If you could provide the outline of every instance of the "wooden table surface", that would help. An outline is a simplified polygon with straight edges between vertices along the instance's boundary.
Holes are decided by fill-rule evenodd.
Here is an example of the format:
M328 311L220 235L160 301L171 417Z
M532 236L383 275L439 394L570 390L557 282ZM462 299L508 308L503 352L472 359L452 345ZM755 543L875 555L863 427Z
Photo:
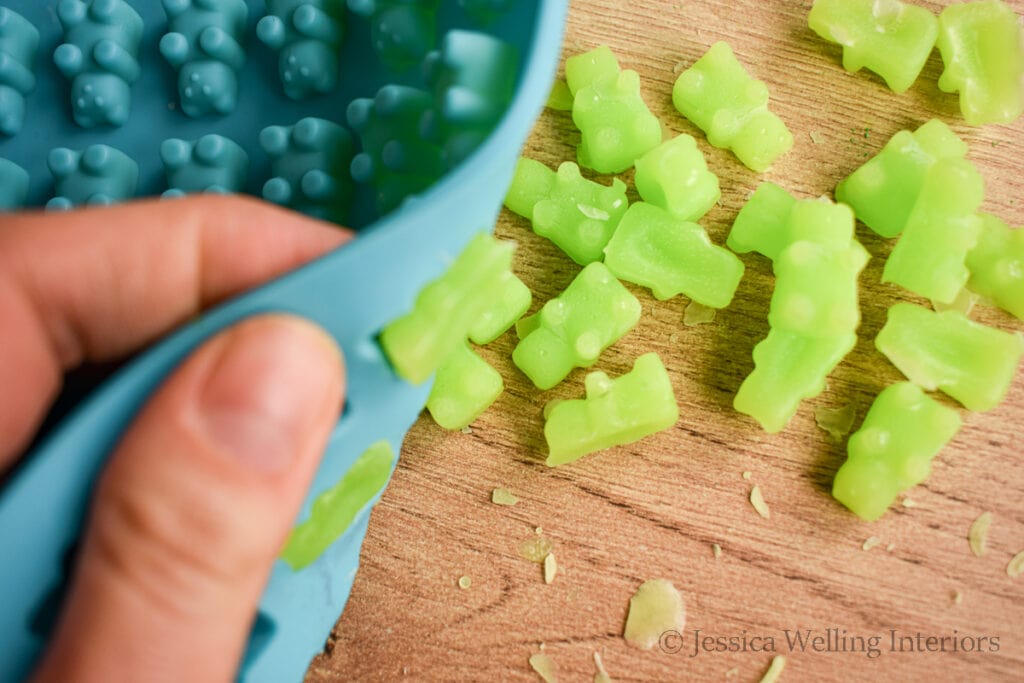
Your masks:
M659 303L644 289L632 286L645 311L639 326L602 356L595 368L619 375L643 352L657 351L670 372L682 415L672 430L553 470L545 467L541 406L550 398L582 396L585 371L578 370L551 392L537 391L511 363L512 331L481 351L507 382L502 398L465 433L443 431L424 416L409 434L396 475L373 514L354 590L324 654L312 663L309 681L538 681L527 660L542 648L555 661L560 681L592 681L597 650L614 681L760 680L772 652L704 652L692 658L694 630L766 646L768 636L789 661L783 681L1023 680L1024 676L1024 578L1011 580L1004 570L1012 555L1024 549L1024 468L1016 429L1024 422L1024 380L1019 375L1003 405L985 414L966 414L963 430L935 461L931 478L908 494L915 507L896 506L878 523L863 523L829 497L832 478L845 456L845 444L832 442L814 421L814 407L855 405L858 425L876 393L902 376L872 347L890 304L914 296L878 281L890 244L858 225L858 234L873 257L861 278L863 313L859 344L831 376L825 393L805 403L783 434L769 435L731 408L732 396L752 368L751 349L764 335L773 279L766 258L744 255L747 272L732 305L708 325L684 327L685 297ZM564 51L571 55L607 42L625 67L640 72L645 100L671 133L694 134L722 185L722 201L701 222L721 245L736 214L758 182L770 179L802 198L821 196L883 146L892 134L938 116L963 136L988 186L984 209L1024 226L1024 118L1009 126L968 127L959 116L957 99L936 89L941 62L936 51L911 91L895 95L873 74L843 72L838 48L823 42L806 27L811 1L577 0L572 4ZM744 65L770 87L772 109L787 123L796 140L793 150L764 175L747 170L673 110L669 93L676 74L724 38ZM621 637L629 599L641 581L668 578L683 593L688 615L682 652L631 649ZM496 233L519 243L515 270L535 293L533 311L571 282L579 268L516 216L503 212ZM552 165L574 158L579 137L568 113L546 111L537 124L525 154ZM998 640L998 652L891 652L890 629L909 635ZM518 548L541 527L561 567L552 585L544 584L541 567L522 558ZM790 652L784 631L837 629L830 652ZM966 540L968 526L984 510L995 514L986 555L974 558ZM881 637L879 657L841 651L843 637ZM1023 325L998 310L979 306L972 317L1004 329L1021 330ZM747 501L752 484L760 485L772 513L762 519ZM512 508L491 504L491 490L508 486L521 500ZM936 11L950 2L915 1ZM868 537L881 539L872 550L861 549ZM462 575L473 580L468 590L456 585Z

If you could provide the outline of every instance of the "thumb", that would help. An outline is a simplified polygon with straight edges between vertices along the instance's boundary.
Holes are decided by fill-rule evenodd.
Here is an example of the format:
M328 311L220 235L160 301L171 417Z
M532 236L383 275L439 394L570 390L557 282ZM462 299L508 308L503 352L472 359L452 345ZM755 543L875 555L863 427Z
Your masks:
M257 607L274 560L282 548L341 407L344 374L340 353L330 338L309 323L288 316L267 316L246 321L209 341L188 359L146 406L117 449L100 480L68 600L49 649L36 674L36 681L232 681Z

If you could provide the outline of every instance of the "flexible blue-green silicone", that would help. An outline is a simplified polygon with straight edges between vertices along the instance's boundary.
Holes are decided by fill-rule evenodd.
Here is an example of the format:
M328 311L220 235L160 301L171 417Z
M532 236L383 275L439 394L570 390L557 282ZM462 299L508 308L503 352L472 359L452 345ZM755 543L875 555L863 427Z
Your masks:
M566 0L517 3L487 30L517 46L522 57L515 97L495 130L469 158L427 190L382 219L373 220L373 196L356 206L354 223L368 225L351 244L272 283L228 303L179 330L137 358L75 408L9 478L0 501L0 683L24 680L43 648L47 633L32 627L64 582L62 560L79 535L94 481L114 443L148 396L190 351L213 333L249 315L284 310L309 318L327 329L345 350L349 403L333 434L299 519L307 518L312 500L340 480L358 456L373 443L385 437L396 451L426 402L431 383L414 387L395 376L375 340L383 325L409 310L420 288L441 274L474 234L492 228L524 141L549 92L557 63L567 7ZM133 0L132 4L146 22L141 61L144 67L164 71L156 81L167 88L149 92L145 73L132 89L132 114L124 126L86 131L72 126L65 82L48 60L61 35L49 0L1 0L40 28L39 85L27 103L33 134L0 139L0 153L29 172L28 203L45 204L50 194L46 158L51 145L82 149L92 143L107 143L130 154L152 147L151 153L140 157L139 194L157 195L166 190L158 145L168 137L193 140L212 132L239 142L252 162L245 191L258 195L271 163L257 145L258 130L269 123L291 124L306 114L339 121L340 99L373 95L380 82L411 82L409 74L389 74L377 64L362 19L350 15L340 63L360 65L342 70L339 98L295 103L276 87L255 87L258 70L277 77L277 56L256 42L253 23L262 15L263 2L251 2L246 65L239 75L239 103L234 113L221 118L193 119L169 114L168 104L176 99L176 76L156 50L167 23L157 0ZM373 500L359 515L343 536L313 564L295 573L281 559L275 564L238 677L241 681L283 683L302 680L311 659L320 652L348 597ZM454 0L445 0L439 15L442 26L476 28ZM268 115L256 125L248 121L256 110Z

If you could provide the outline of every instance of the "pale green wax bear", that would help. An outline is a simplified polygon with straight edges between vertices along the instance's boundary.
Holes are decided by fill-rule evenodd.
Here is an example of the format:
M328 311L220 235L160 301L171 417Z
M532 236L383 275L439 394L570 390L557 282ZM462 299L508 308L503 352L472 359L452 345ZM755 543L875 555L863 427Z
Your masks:
M887 387L876 398L869 410L860 429L849 438L847 446L848 457L835 476L832 493L835 498L862 519L873 521L881 518L899 493L923 482L931 472L931 461L959 430L962 421L956 411L937 402L912 383L902 382Z
M770 306L768 319L771 327L817 338L843 336L855 331L860 323L858 288L858 277L870 258L865 248L854 240L843 248L836 248L801 239L787 247L773 264L776 282Z
M680 74L673 87L673 104L680 113L704 131L713 146L732 150L744 165L757 172L764 172L780 157L791 149L794 141L792 135L781 120L768 109L769 93L764 82L752 79L736 58L730 46L724 42L717 42L690 68Z
M777 433L783 429L798 409L801 401L816 396L824 389L826 377L855 346L857 338L855 333L832 337L815 338L781 329L772 328L767 337L754 347L753 356L755 367L741 385L733 402L735 410L755 418L766 432Z
M528 287L510 271L506 271L502 276L499 284L497 297L491 306L484 311L470 329L469 338L475 343L481 345L488 344L514 325L527 311L532 301L532 295Z
M468 426L498 398L504 387L500 374L464 342L448 357L438 370L426 406L435 422L445 429L456 430Z
M998 0L950 4L940 13L937 46L942 56L945 68L937 83L941 91L960 93L960 109L967 124L1012 123L1024 112L1024 33L1020 18L1010 6Z
M743 262L730 251L712 243L704 229L698 224L679 220L661 208L639 201L629 208L605 250L605 265L618 278L650 288L657 299L663 300L682 294L703 305L714 308L723 308L730 303L744 272Z
M550 402L545 410L546 418L544 431L549 450L546 464L552 467L572 462L588 454L618 445L632 443L652 434L672 427L679 418L679 410L669 377L658 355L653 352L638 357L631 372L612 380L604 372L593 372L586 376L586 398Z
M589 52L569 58L566 62L566 76L568 86L573 95L572 118L581 133L581 144L578 150L578 163L601 173L619 173L633 166L635 160L658 145L662 139L661 123L650 111L641 96L639 75L633 70L621 70L616 59L606 45Z
M467 337L480 318L499 298L506 271L510 271L514 245L510 242L499 241L485 231L475 236L446 272L425 287L418 295L413 308L409 313L386 326L381 334L380 341L384 351L398 375L407 381L417 384L427 380Z
M936 161L944 159L964 159L968 146L942 121L932 119L912 133L905 130L895 134L881 151L838 185L835 193L837 201L847 204L853 208L857 218L878 234L887 238L895 237L904 229L907 220L918 199L926 173Z
M866 67L882 77L891 90L903 93L914 83L924 66L935 44L938 33L938 20L928 9L896 0L815 0L808 19L809 27L824 39L841 45L843 49L843 67L852 73Z
M628 207L625 184L617 178L608 186L583 178L577 165L572 162L563 162L556 172L536 160L521 158L518 162L513 180L505 200L506 207L531 221L534 232L550 240L581 266L602 259L603 251Z
M676 218L686 221L696 221L710 210L721 197L718 177L708 170L705 158L698 148L693 136L682 134L661 144L636 161L634 182L641 198L646 202L666 210Z
M775 262L786 248L798 241L809 241L833 249L846 249L854 242L855 226L854 216L849 207L819 199L799 201L779 186L769 182L761 184L739 212L727 239L727 247L738 253L758 252Z
M970 290L990 299L997 305L1020 319L1024 319L1024 228L1011 229L998 217L988 214L981 214L981 228L977 244L968 254L966 263L971 275L967 285Z
M293 529L280 557L294 570L302 569L316 560L338 539L342 536L357 516L386 485L395 459L394 453L388 441L383 440L373 444L360 456L337 484L317 497L312 506L310 516Z
M956 298L968 280L969 274L964 259L976 243L982 222L976 213L984 198L984 181L971 163L960 158L937 161L926 174L916 204L907 220L906 226L885 264L882 281L895 283L924 297L940 303L950 303Z
M941 390L972 411L986 411L998 405L1004 398L1014 377L1022 352L1021 336L992 328L970 320L960 312L951 310L937 312L901 301L889 309L887 321L876 338L875 345L908 379L927 390Z
M595 363L602 352L636 325L641 313L641 304L612 274L602 262L595 262L584 268L562 294L546 303L538 313L522 319L516 326L520 341L512 353L513 362L541 389L548 389L558 384L576 367L589 367Z

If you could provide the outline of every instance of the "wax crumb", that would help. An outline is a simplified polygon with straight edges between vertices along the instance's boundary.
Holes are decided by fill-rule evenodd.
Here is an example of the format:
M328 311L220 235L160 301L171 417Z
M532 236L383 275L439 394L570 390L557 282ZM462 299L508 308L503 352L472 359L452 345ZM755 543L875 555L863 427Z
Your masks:
M464 426L460 431L464 434L472 434L473 432L472 428L469 426Z
M856 415L856 410L853 404L847 404L838 408L831 408L824 406L815 406L815 419L817 426L826 432L832 440L838 442L851 431Z
M971 525L968 532L968 539L971 550L975 556L980 557L986 552L987 536L993 517L991 512L983 512Z
M458 586L462 589L467 589L471 587L472 582L470 576L463 576L458 579Z
M960 605L963 600L963 596L962 591L956 590L952 592L952 600L955 605Z
M604 667L602 659L599 653L596 650L593 654L595 666L597 670L593 679L594 683L613 683L612 679Z
M738 667L734 667L725 672L725 676L726 678L730 678L734 677L738 675L739 671Z
M582 203L578 203L577 208L581 214L590 219L602 221L608 221L611 217L609 213L597 207L590 206Z
M753 474L749 471L744 471L742 474L742 478L745 480L750 480Z
M547 101L546 107L559 111L572 111L574 98L565 80L559 79L554 82Z
M823 144L825 141L824 137L817 131L810 131L809 135L813 143L817 145Z
M715 559L719 559L722 553L722 549L720 545L716 543L712 544L712 549L713 555Z
M959 312L965 316L969 316L973 309L980 299L980 296L964 288L960 290L957 296L952 302L946 303L931 300L932 308L937 312L942 312L951 310Z
M507 506L512 506L518 503L519 499L507 488L493 488L491 499L493 504Z
M541 653L530 655L529 661L530 665L537 674L547 683L556 683L557 679L554 662L547 654Z
M631 599L623 637L630 644L648 651L658 644L660 636L667 631L683 632L685 624L685 606L682 597L669 580L657 579L644 582L638 589Z
M881 539L875 536L871 536L864 541L862 545L862 550L866 551L870 550L881 543Z
M680 61L676 63L673 67L672 71L674 75L678 75L686 66L685 62Z
M541 537L534 537L526 540L519 545L519 553L526 560L537 563L542 563L550 553L552 548L550 542Z
M906 508L912 508L918 506L917 502L909 498L904 498L902 501L902 506Z
M768 669L759 683L776 683L780 678L783 670L786 664L786 656L779 655L774 657Z
M555 577L558 569L556 560L553 553L549 553L544 560L544 580L546 584L551 584Z
M891 553L895 549L896 545L894 542L890 542L886 547L886 551Z
M1014 579L1024 574L1024 551L1021 551L1014 556L1009 562L1006 568L1006 572L1009 577Z
M764 499L760 488L758 485L754 485L750 492L750 503L761 517L768 519L770 518L770 511L767 504Z
M543 534L543 530L541 526L540 528L539 526L534 529L535 533L539 536Z
M684 325L689 326L695 326L710 323L714 321L717 311L715 308L705 306L695 301L691 301L686 308L684 314Z

